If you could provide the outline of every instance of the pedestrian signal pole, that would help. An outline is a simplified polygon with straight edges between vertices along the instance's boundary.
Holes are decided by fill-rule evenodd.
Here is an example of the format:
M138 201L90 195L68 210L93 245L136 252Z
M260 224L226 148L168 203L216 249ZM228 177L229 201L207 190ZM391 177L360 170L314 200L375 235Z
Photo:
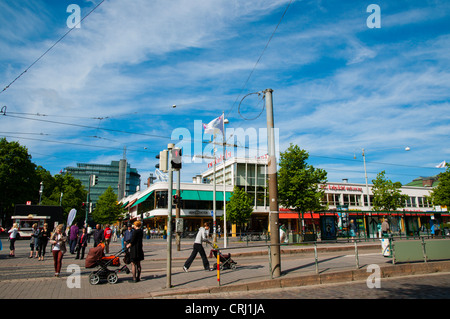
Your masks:
M167 231L167 265L166 274L167 272L166 281L166 288L172 288L171 281L172 256L172 215L172 203L173 195L172 197L173 187L173 182L172 159L172 154L171 150L174 148L174 144L170 143L168 146L168 178L168 208Z

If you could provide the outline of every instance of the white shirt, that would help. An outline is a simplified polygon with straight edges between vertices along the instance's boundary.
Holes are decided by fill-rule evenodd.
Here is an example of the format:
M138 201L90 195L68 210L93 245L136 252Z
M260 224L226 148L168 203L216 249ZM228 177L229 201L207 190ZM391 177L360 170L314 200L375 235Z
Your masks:
M58 251L60 250L60 246L59 241L60 240L62 236L61 234L57 234L55 238L56 242L56 245L55 243L52 250L54 251Z
M200 244L204 241L208 241L207 237L209 233L209 230L207 230L203 227L200 227L195 240L194 243L199 244Z

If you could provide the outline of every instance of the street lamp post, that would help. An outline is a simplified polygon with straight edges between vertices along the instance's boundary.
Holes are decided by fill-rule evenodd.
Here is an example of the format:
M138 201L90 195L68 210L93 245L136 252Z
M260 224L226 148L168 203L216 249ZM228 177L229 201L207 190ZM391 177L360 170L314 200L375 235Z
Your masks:
M364 168L365 179L366 189L367 200L368 208L369 212L371 209L370 195L369 192L368 181L366 165L365 149L363 148L362 147L362 152ZM410 151L410 147L405 147L404 151ZM356 155L354 155L354 159L356 159ZM382 150L386 150L388 149L384 149Z
M41 205L42 196L44 188L43 181L41 181L40 184L39 194L40 196L39 201L39 205Z

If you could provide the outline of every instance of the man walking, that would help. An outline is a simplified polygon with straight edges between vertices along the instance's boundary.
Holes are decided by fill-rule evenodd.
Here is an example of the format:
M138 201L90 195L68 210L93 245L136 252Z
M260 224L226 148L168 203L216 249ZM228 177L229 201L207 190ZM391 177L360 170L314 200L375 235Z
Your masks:
M94 231L94 247L98 247L96 246L100 244L100 243L104 241L104 230L102 230L100 224L98 224L97 223L96 228Z
M383 236L387 235L389 230L389 225L386 218L385 217L382 223L381 228Z
M187 272L197 255L197 253L200 253L201 258L202 258L204 269L210 271L214 269L210 269L209 261L208 260L206 254L202 245L203 242L207 242L210 243L208 239L209 229L209 225L208 223L204 223L204 227L200 227L195 239L194 243L193 250L190 256L186 261L183 267L183 271Z

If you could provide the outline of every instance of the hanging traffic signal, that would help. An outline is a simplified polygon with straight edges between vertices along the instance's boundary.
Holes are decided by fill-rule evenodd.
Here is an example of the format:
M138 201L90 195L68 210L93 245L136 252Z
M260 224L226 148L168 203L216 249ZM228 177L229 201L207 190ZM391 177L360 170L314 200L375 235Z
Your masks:
M167 164L168 152L167 150L162 150L156 157L158 160L159 158L159 163L154 166L163 172L167 172L168 170Z
M92 175L91 178L91 186L94 186L98 184L98 176L96 175Z
M172 152L171 154L172 156L171 161L172 169L181 169L182 167L182 149L180 148L174 148L170 151Z

